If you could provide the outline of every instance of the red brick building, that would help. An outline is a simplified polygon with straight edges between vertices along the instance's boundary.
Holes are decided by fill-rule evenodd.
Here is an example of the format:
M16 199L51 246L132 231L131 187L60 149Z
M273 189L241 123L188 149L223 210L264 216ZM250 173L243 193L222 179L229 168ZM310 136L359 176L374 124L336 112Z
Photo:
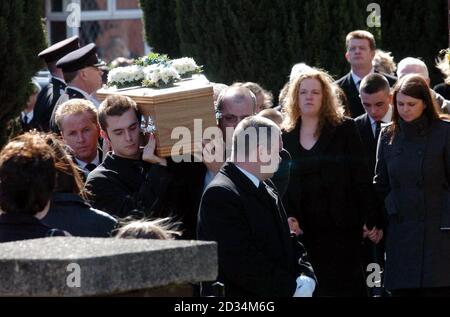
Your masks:
M140 8L138 0L45 0L45 5L46 25L49 39L51 44L73 35L79 35L83 45L93 42L97 44L100 57L108 62L119 56L130 57L141 56L148 53L149 49L145 44L142 18L143 14ZM80 22L79 27L73 27L72 23L67 23L71 15L76 14L74 10L77 7L81 9L79 17Z

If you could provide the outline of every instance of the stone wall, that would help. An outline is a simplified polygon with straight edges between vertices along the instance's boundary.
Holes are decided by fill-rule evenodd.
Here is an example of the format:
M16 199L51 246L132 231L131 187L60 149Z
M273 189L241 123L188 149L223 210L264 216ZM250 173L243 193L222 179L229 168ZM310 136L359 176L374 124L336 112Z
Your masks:
M187 296L186 286L198 282L215 280L218 272L217 245L213 242L113 239L62 237L20 241L0 244L0 296L112 296L126 294L137 297L142 294L164 296L166 287L168 296L177 294L176 289L181 289Z

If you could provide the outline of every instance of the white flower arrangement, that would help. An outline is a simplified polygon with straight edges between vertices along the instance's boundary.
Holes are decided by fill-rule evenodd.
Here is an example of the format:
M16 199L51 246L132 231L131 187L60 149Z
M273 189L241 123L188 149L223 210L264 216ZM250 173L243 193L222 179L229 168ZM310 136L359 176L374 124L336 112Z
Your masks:
M174 67L168 65L162 64L157 64L145 67L143 71L145 76L145 78L143 82L143 86L148 87L163 88L172 86L176 82L180 80L180 75Z
M171 61L171 65L175 68L182 78L186 78L190 77L194 74L197 74L202 72L202 67L198 66L193 58L186 57L177 59Z
M163 88L172 86L175 82L179 81L183 78L188 78L195 74L203 73L202 66L197 65L194 59L186 57L174 60L170 60L168 56L152 53L136 60L132 66L120 67L114 68L109 71L107 85L110 89L119 89L139 86L157 88Z
M143 81L145 77L144 72L142 67L135 65L131 65L133 66L119 67L115 68L109 71L108 76L108 86L110 87L114 86L118 89L135 86L141 86Z

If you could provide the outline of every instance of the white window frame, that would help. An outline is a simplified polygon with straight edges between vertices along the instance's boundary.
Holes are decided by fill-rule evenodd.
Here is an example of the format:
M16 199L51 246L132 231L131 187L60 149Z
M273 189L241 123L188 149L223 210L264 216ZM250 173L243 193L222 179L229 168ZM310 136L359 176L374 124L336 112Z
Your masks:
M117 9L116 0L107 0L107 10L87 11L81 11L81 22L89 21L112 20L123 20L142 19L143 13L141 9ZM64 11L70 3L77 3L81 5L81 0L63 0L63 12L51 12L51 0L46 0L45 6L46 16L46 29L50 39L51 37L51 22L58 21L66 21L69 14L69 12ZM66 36L70 37L75 35L79 35L79 29L67 27L67 32ZM146 55L150 50L150 49L144 40L144 47Z

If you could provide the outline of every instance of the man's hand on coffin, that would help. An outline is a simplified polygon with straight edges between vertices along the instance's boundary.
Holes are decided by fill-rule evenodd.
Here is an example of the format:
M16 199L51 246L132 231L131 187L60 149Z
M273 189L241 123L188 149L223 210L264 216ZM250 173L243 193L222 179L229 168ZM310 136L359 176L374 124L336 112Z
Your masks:
M167 166L167 159L156 156L155 152L156 146L156 139L154 135L155 134L150 134L148 142L144 148L143 150L142 159L144 161L153 164L159 164L163 166Z

